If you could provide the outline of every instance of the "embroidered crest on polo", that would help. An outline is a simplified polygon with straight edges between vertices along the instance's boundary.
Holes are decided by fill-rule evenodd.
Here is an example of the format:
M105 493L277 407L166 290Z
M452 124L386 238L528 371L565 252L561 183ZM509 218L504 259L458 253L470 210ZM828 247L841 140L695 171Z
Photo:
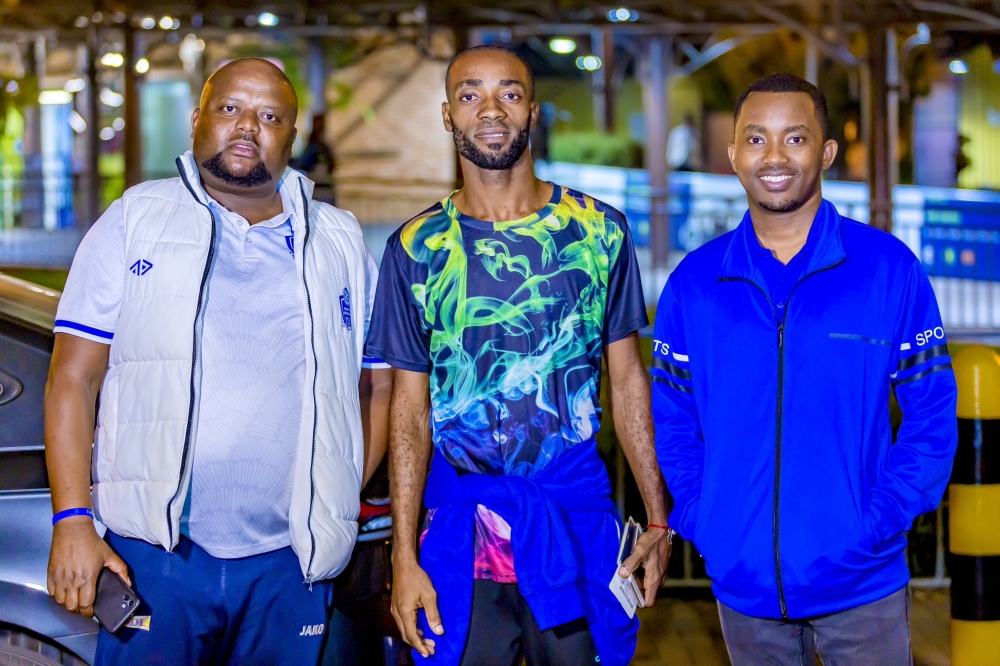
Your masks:
M130 266L130 272L138 276L144 276L153 266L153 264L147 260L143 259L139 259Z
M351 300L349 290L345 287L340 297L340 306L343 326L347 328L348 332L352 330Z

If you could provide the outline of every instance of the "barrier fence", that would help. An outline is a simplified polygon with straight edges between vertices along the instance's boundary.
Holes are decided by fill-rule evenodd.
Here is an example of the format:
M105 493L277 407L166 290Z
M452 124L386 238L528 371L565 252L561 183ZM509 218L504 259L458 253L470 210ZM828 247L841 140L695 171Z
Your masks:
M1000 342L1000 193L897 185L894 191L894 233L920 258L931 279L951 339ZM24 178L22 174L0 173L0 265L68 266L85 229L78 222L83 176L61 176L54 172L38 179ZM735 176L675 172L670 179L670 240L672 264L707 241L737 227L747 208L744 190ZM648 261L650 200L647 171L562 163L537 163L538 176L590 194L626 213L641 264ZM936 511L919 517L909 534L908 558L914 587L947 587L947 498ZM404 221L432 203L407 196L383 196L348 196L374 255L380 260L387 236ZM667 587L707 587L709 583L701 558L691 543L678 537L670 566ZM843 215L862 222L868 222L868 189L864 183L824 182L824 195ZM123 190L122 177L101 178L102 209ZM620 510L624 511L624 463L619 449L616 462L615 494ZM656 302L653 285L646 285L647 301ZM172 173L146 175L171 178Z

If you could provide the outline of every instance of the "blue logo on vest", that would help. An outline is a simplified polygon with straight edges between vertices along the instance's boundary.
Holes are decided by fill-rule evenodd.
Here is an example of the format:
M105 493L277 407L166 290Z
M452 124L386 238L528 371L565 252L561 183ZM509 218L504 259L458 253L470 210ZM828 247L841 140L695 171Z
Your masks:
M286 244L290 253L294 256L294 235L289 235L285 237Z
M138 276L143 276L153 267L152 263L144 259L140 259L130 266L130 272Z
M340 305L343 325L350 331L352 330L351 303L349 291L346 287L340 297Z

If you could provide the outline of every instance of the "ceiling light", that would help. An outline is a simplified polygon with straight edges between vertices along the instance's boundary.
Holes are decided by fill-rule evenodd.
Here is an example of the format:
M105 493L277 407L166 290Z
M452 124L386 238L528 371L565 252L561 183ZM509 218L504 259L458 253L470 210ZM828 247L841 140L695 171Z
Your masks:
M82 15L77 17L74 21L74 26L78 28L84 28L88 26L89 22L89 18Z
M139 23L140 27L147 30L153 29L156 26L156 22L154 18L148 16L141 19Z
M79 134L81 134L86 131L87 125L85 120L77 111L73 110L70 115L69 119L69 123L74 131Z
M595 71L601 68L602 62L600 58L592 55L580 57L576 59L576 66L580 69L588 71Z
M69 93L73 93L83 91L86 87L86 81L82 78L74 78L68 80L64 85L63 89Z
M18 93L19 87L18 83L14 80L10 80L5 87L6 92L11 93L9 94L15 95Z
M99 135L99 139L106 141L110 140L115 137L116 133L115 130L110 127L105 127L100 130Z
M635 21L640 17L636 11L625 8L619 8L617 9L613 9L608 12L608 19L613 22Z
M112 123L112 128L116 131L121 131L124 129L125 123L124 119L121 117L116 117Z
M166 30L175 29L173 28L174 18L167 16L163 16L160 20L158 24L161 29Z
M279 22L279 18L275 15L271 13L267 12L262 12L257 18L259 24L263 26L270 27L276 26Z
M952 73L959 74L966 74L969 70L967 64L962 60L954 60L950 62L949 68Z
M135 65L135 71L140 74L145 74L150 69L150 64L147 58L140 58Z
M122 105L124 101L124 97L120 94L108 88L105 88L100 91L99 97L102 103L111 107L118 107Z
M549 46L552 51L558 54L569 54L575 51L577 47L575 41L569 38L554 38L549 42Z
M124 56L120 53L114 52L104 53L100 60L100 63L105 66L115 68L121 67L124 63Z
M41 91L38 98L39 104L44 105L52 105L69 104L73 102L72 94L64 90L58 89L53 90L47 90Z

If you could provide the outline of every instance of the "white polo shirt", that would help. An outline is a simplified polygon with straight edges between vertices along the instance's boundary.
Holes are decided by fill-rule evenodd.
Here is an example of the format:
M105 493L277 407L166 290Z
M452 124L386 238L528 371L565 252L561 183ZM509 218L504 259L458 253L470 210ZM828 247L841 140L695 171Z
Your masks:
M289 546L288 516L304 391L305 361L304 313L300 296L301 280L295 265L292 221L295 209L282 189L283 213L254 225L215 202L210 203L219 225L217 250L209 278L201 341L201 398L189 493L182 519L182 532L216 558L239 558ZM125 229L120 200L115 202L87 234L75 257L57 313L56 330L110 345L120 311L125 279L129 272L156 269L125 265ZM369 253L368 264L372 274L369 312L378 271ZM364 367L387 367L377 361L365 359Z

